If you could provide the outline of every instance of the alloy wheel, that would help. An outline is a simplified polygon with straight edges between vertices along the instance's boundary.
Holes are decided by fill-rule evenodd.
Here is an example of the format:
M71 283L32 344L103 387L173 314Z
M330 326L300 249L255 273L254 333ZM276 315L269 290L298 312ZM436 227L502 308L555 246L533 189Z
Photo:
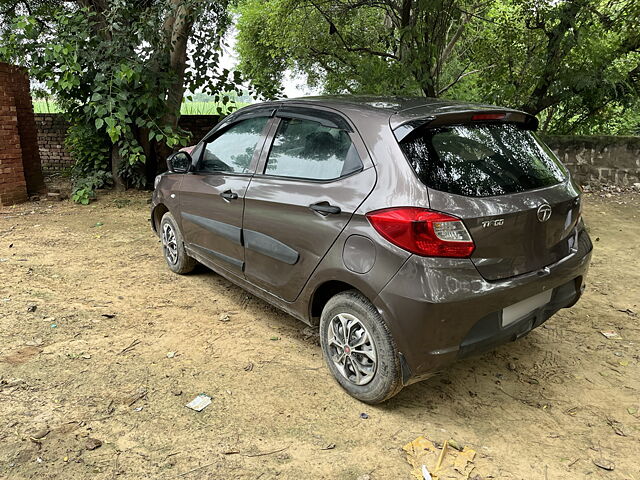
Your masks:
M364 385L370 382L376 373L377 363L376 349L371 335L362 322L352 314L342 313L333 317L329 323L328 340L328 345L331 359L338 370L347 380L356 385Z
M162 234L162 241L164 254L166 259L171 265L175 265L178 260L178 247L175 233L172 226L168 223L165 223L163 227Z

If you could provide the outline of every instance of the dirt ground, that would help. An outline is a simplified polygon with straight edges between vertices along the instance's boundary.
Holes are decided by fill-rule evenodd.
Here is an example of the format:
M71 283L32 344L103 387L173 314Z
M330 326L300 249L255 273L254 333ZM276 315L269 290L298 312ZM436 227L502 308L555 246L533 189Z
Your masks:
M422 435L437 443L452 439L477 451L472 478L521 479L640 479L640 325L640 195L587 195L585 215L596 247L585 296L572 310L563 310L527 337L481 357L464 360L429 380L409 387L385 404L371 408L346 395L330 377L312 330L204 268L189 276L173 275L163 262L158 239L151 232L148 221L148 193L105 194L89 206L44 202L0 209L0 478L123 479L161 478L202 479L413 479L402 446ZM199 414L184 406L200 392L212 396L212 404ZM616 331L620 337L608 339L600 331Z

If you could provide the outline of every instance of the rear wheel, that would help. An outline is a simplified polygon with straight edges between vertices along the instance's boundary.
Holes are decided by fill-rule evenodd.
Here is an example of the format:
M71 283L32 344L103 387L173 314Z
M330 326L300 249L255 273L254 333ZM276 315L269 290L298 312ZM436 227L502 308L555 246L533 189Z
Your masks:
M197 263L196 260L188 256L185 249L182 235L172 214L168 212L163 215L160 226L160 233L162 244L164 257L170 269L174 272L180 274L185 274L193 271Z
M350 290L336 295L329 300L323 310L320 323L320 339L326 363L337 381L350 395L366 403L374 404L382 402L395 395L402 387L400 366L396 348L392 337L383 319L371 302L358 291Z

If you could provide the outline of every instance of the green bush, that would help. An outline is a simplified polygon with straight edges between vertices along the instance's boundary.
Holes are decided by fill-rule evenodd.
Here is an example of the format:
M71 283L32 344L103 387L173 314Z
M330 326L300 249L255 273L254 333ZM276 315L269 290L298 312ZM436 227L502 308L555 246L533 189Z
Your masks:
M110 146L108 138L101 132L95 130L92 126L85 124L78 124L72 126L68 129L65 144L75 161L72 173L73 176L82 176L96 172L109 170L110 158Z
M85 205L89 204L91 200L95 198L95 190L97 189L109 187L113 185L113 178L111 172L102 171L98 171L82 176L73 176L73 189L71 198L74 202Z

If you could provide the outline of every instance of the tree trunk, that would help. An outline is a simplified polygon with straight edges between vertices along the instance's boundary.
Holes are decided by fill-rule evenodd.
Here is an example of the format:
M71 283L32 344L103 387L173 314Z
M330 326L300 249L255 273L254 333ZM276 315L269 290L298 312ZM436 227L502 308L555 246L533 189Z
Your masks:
M113 145L111 148L111 162L112 174L114 182L114 188L118 191L123 191L127 188L118 172L122 161L118 146Z
M187 64L187 52L188 40L190 36L193 25L192 11L189 7L182 5L180 0L172 0L171 2L174 14L174 18L167 19L165 23L165 30L169 47L169 69L174 75L174 80L168 89L166 102L167 112L163 119L163 123L175 128L177 125L185 89L184 82L184 76Z
M184 77L187 64L187 54L188 40L191 34L194 20L192 9L184 4L182 0L171 0L171 14L166 18L163 26L169 51L168 67L174 76L174 80L169 87L166 93L166 112L162 119L162 125L167 125L174 129L177 127L183 98L185 90ZM156 145L155 151L157 160L156 164L162 168L162 162L173 150L165 144L161 143Z

